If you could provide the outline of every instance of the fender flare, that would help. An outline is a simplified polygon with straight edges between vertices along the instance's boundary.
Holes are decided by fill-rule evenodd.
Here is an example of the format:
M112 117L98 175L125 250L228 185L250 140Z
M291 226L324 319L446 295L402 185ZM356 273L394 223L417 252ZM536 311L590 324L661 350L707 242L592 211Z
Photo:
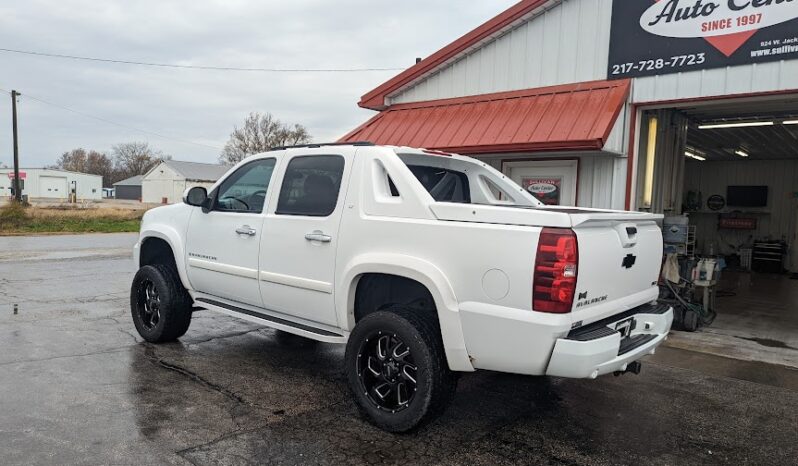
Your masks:
M172 227L162 224L150 225L146 230L142 230L140 234L140 239L139 256L145 241L149 238L157 238L166 242L172 250L177 268L177 272L184 287L188 290L192 290L187 274L185 259L185 251L179 233ZM136 263L140 264L140 257L136 257Z
M337 292L335 298L339 324L345 331L350 331L355 327L354 316L355 295L360 276L369 273L376 273L400 276L417 281L426 287L432 295L437 310L445 352L450 369L456 371L475 371L467 352L459 312L459 306L453 288L441 270L428 261L408 255L384 253L372 253L358 256L353 259L344 267L341 279L336 287Z

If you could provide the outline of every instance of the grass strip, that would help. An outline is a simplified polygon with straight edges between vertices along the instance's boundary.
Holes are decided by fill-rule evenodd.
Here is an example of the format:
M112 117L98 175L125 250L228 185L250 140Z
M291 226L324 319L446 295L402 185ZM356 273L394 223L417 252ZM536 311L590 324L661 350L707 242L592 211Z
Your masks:
M88 233L93 232L102 233L135 232L139 231L144 210L137 210L105 208L58 207L52 208L26 207L13 202L0 207L0 235L14 235L60 233Z

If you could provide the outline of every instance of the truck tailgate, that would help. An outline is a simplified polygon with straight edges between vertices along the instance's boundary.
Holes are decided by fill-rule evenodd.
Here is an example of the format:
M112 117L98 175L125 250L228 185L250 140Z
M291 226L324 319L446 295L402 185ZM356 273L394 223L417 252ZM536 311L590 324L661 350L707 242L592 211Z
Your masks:
M657 283L662 258L662 233L653 216L643 219L632 217L624 218L622 213L613 219L601 214L596 218L582 218L573 228L578 240L579 254L577 283L572 313L575 326L592 322L627 310L656 299L658 294Z
M430 208L439 220L472 222L499 225L515 225L539 228L571 228L578 238L579 259L576 289L571 315L575 327L593 322L655 300L658 295L657 281L661 265L662 249L662 234L657 223L663 216L642 212L632 212L585 208L552 206L527 207L517 206L494 206L448 203L434 203Z

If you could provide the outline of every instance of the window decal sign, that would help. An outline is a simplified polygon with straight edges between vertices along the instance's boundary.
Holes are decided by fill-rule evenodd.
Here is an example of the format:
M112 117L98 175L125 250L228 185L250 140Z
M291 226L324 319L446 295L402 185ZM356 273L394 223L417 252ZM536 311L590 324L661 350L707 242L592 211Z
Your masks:
M524 177L522 180L522 187L544 204L547 205L560 205L562 178L532 178Z
M615 0L613 5L608 74L609 79L656 75L769 61L798 59L798 0Z

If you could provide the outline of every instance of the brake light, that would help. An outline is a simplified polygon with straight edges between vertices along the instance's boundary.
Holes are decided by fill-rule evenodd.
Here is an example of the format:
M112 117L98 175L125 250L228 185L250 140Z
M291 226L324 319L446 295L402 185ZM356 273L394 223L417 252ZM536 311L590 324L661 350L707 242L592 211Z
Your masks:
M541 312L556 313L567 313L571 311L576 288L578 256L578 245L576 236L572 229L552 228L543 228L538 244L533 281L533 310Z

